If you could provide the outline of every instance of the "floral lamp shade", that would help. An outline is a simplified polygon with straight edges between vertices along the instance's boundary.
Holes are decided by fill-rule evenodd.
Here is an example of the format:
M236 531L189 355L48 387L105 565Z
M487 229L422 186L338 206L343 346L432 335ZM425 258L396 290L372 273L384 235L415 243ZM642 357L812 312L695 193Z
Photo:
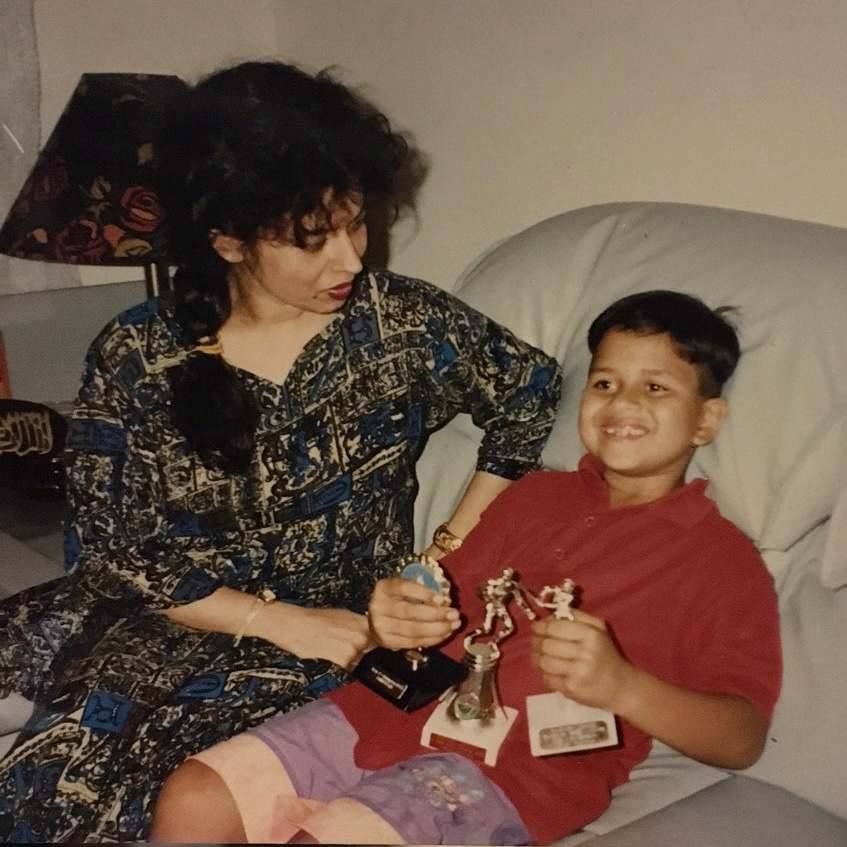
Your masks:
M167 100L187 87L177 76L117 73L84 74L10 210L0 233L0 251L18 258L87 265L146 265L166 260L163 227L164 214L152 185L152 140L157 112Z

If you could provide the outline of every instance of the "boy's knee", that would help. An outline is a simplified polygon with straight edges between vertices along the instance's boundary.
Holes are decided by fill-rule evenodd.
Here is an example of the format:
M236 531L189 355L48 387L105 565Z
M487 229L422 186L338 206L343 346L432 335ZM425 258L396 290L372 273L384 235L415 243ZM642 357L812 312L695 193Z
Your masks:
M167 806L178 802L189 803L216 790L216 785L225 788L221 779L213 770L199 762L189 759L176 768L164 782L162 788L157 805L157 811L160 806Z
M195 760L188 760L178 767L164 782L154 809L151 833L151 838L158 841L202 840L207 841L243 841L243 830L238 812L231 794L223 780L213 769Z

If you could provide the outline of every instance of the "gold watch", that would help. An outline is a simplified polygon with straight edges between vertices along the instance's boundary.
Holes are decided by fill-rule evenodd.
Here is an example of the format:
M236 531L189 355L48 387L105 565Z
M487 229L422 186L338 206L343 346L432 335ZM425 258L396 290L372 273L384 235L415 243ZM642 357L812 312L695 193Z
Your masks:
M453 552L459 549L462 545L464 539L454 534L448 527L445 522L435 529L432 540L433 545L445 553Z

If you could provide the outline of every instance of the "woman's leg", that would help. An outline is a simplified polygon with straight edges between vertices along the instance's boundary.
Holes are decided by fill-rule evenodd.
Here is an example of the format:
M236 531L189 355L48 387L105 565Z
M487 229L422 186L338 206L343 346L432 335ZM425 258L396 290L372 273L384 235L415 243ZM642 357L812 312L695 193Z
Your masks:
M223 779L211 768L198 761L189 759L174 771L164 784L155 808L149 840L160 842L215 842L246 843L247 838L238 808L232 795Z

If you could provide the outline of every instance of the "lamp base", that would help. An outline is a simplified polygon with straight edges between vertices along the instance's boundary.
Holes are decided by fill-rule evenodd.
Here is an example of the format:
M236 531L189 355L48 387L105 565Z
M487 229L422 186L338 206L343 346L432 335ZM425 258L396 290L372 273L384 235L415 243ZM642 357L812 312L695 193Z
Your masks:
M164 262L151 262L144 265L144 273L147 298L150 299L157 298L171 290L171 283L168 265Z

